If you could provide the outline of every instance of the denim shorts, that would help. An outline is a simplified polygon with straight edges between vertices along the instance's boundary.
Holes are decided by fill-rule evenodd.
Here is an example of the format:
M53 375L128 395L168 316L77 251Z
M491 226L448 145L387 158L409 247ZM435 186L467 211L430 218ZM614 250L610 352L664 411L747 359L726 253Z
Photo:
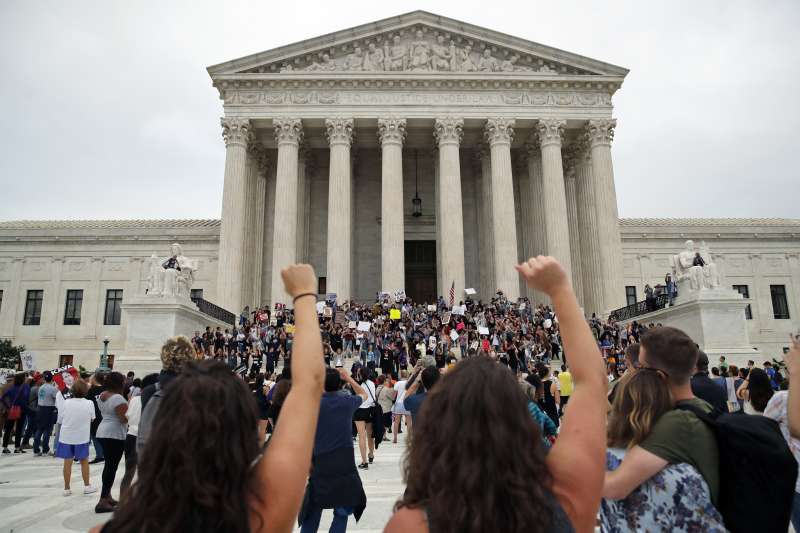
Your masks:
M55 451L55 456L64 459L74 459L80 461L89 457L89 442L81 444L66 444L58 441Z

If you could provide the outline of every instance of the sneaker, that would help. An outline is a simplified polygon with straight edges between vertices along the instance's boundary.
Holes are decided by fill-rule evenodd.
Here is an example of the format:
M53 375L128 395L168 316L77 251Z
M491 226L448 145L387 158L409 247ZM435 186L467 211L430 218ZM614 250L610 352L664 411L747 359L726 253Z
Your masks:
M114 507L104 500L100 500L102 501L95 506L95 513L99 514L102 513L110 513L114 511Z
M65 489L63 492L63 496L67 497L72 495L72 491L69 489Z
M9 454L11 453L9 449L7 448L3 448L2 453L5 454Z
M16 454L22 454L27 453L26 451L20 448L16 449L15 449L13 453Z
M97 464L105 461L103 457L97 457L91 461L90 460L90 464Z
M83 489L83 494L86 495L91 494L97 492L97 487L90 485L85 485Z
M358 467L359 469L363 469L365 470L369 468L369 464L367 463L361 463Z
M369 454L368 457L369 463L372 464L374 460L374 456L373 454Z
M34 456L37 457L41 457L43 454L40 452L34 452Z

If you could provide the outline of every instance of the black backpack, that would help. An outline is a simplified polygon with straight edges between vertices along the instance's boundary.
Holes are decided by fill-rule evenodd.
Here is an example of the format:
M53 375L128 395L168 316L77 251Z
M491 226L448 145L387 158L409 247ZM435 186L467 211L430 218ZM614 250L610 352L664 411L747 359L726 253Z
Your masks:
M798 466L775 420L760 415L729 414L711 415L691 404L678 404L679 409L691 412L710 427L715 435L719 452L720 470L720 487L718 508L730 533L749 532L769 533L774 532L785 533L788 529L798 470Z

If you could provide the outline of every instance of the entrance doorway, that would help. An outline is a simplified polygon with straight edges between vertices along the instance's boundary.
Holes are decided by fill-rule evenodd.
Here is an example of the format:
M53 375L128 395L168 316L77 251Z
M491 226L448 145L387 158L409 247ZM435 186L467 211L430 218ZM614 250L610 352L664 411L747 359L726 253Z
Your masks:
M417 302L425 302L434 303L437 295L436 271L436 242L432 240L406 240L405 245L405 289L407 296Z

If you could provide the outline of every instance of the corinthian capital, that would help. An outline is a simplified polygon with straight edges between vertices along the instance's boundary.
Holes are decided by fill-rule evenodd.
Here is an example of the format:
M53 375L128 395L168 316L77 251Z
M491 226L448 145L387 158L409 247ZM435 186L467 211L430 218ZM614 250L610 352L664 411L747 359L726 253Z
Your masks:
M378 137L382 145L383 144L398 144L402 145L406 136L406 119L378 119Z
M293 144L297 145L302 142L303 136L302 121L298 118L274 118L273 122L275 138L278 144Z
M610 145L613 138L614 132L616 125L616 119L602 119L598 120L589 120L586 127L586 131L588 138L591 147L603 145Z
M538 121L537 128L541 148L550 145L561 145L563 135L563 131L566 124L566 120L556 119L543 119Z
M515 121L514 119L498 118L493 119L488 119L485 128L484 135L487 142L492 146L498 144L510 144L513 138Z
M463 127L464 121L460 118L436 118L434 126L434 136L438 145L449 144L460 144L463 134Z
M342 144L351 145L354 137L354 120L351 118L334 118L334 119L325 119L326 134L331 145L338 144Z
M251 123L248 119L232 117L221 117L222 135L226 146L234 144L238 144L246 147L248 143L252 140L253 136Z

